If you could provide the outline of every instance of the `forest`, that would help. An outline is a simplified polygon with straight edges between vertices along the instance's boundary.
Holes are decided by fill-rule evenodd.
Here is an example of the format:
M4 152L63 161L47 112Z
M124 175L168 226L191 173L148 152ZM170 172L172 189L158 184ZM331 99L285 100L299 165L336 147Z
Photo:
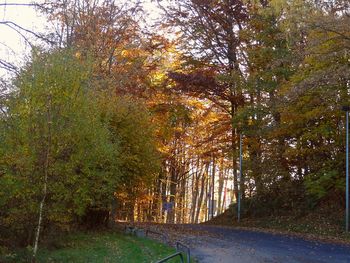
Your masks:
M36 252L41 238L60 231L68 231L82 227L111 226L117 221L171 223L202 223L231 210L232 221L236 221L237 200L241 202L241 219L290 214L304 214L332 204L331 209L340 213L339 225L343 226L345 213L345 113L340 107L350 104L350 3L346 0L196 0L151 1L158 11L147 9L142 1L84 0L47 0L29 4L47 18L48 27L46 32L33 32L11 21L1 20L0 27L9 27L19 33L31 50L30 56L19 66L0 59L0 67L8 73L0 82L0 247L31 245ZM157 19L149 19L153 12L157 12Z

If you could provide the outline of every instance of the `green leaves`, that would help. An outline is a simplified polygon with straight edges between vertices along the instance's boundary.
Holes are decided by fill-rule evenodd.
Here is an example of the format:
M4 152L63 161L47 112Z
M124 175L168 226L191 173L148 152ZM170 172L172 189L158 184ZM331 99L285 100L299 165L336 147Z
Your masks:
M105 98L101 98L101 103L104 103L104 110L109 129L113 139L116 139L121 153L118 158L122 180L128 185L126 188L118 188L120 191L128 193L135 191L139 191L138 188L141 184L149 185L158 171L159 165L159 155L156 147L155 134L155 128L151 121L151 117L146 108L142 103L134 98L125 97L115 98Z
M5 226L23 236L23 240L30 240L35 225L44 182L47 156L48 164L47 194L44 213L44 221L49 225L66 229L73 224L81 222L89 211L107 211L107 216L116 192L130 194L132 197L143 191L142 187L150 185L158 169L158 155L154 135L154 131L148 111L142 103L127 97L120 98L92 86L91 64L75 56L74 50L62 50L39 54L33 54L33 61L27 65L18 78L14 80L15 91L10 94L10 98L5 106L8 115L0 118L1 141L0 146L1 159L0 164L1 175L0 180L0 224Z

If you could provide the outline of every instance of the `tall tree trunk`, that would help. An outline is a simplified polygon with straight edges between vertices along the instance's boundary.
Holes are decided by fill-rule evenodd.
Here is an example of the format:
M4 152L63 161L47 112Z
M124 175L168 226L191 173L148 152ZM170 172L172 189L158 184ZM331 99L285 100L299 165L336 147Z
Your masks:
M228 179L227 170L225 170L224 175L224 181L225 179L224 187L224 191L223 200L222 204L221 211L224 211L226 205L227 191L227 185Z
M195 223L199 223L199 217L201 210L203 200L203 196L205 191L205 188L207 179L207 175L205 172L202 176L201 185L200 193L199 195L197 207L195 218ZM207 164L206 166L208 166Z
M195 218L197 206L198 196L199 183L199 179L202 169L202 165L200 168L200 164L199 157L197 157L196 168L195 176L192 179L192 197L191 216L191 223L195 223Z
M233 184L234 190L235 199L238 200L238 181L237 162L237 155L236 157L237 149L237 131L235 127L233 125L234 116L236 108L235 102L231 101L231 126L232 124L231 130L232 136L231 140L232 158L233 180Z
M47 111L47 129L48 129L46 145L46 151L43 170L44 170L44 177L43 194L42 201L41 199L39 210L39 215L37 228L35 240L34 244L32 261L35 262L36 260L36 255L37 253L39 240L43 217L43 211L47 194L48 175L49 169L49 164L51 145L51 138L52 140L51 129L52 122L51 113L51 97L49 94L48 98Z
M188 198L189 196L188 192L189 188L189 180L187 180L189 179L185 180L185 191L184 196L185 194L184 199L185 204L184 211L184 216L183 223L189 223L189 215L190 217L189 211L190 213L189 208L189 198Z
M207 180L205 182L206 184L204 197L205 211L204 221L208 221L210 216L210 208L209 210L210 200L211 200L209 194L210 196L211 190L210 180L209 169L209 163L208 165L208 169L206 174L206 178Z
M175 198L177 190L177 174L175 158L172 158L170 164L170 184L169 188L170 192L170 196L169 201L171 205L172 203L172 210L171 208L168 212L167 219L167 223L174 223L175 217Z
M219 171L218 188L218 193L217 210L217 214L221 214L222 212L221 206L222 202L223 187L224 183L224 175L223 168L224 170L223 163L223 158L221 158L220 163Z
M161 197L160 216L160 222L165 223L165 209L164 211L163 206L167 201L167 197L166 192L167 194L168 176L166 170L166 161L163 161L162 168L162 174L161 191Z
M114 195L111 203L111 209L109 217L109 227L113 227L115 223L115 221L117 214L117 200L115 196Z
M215 203L215 172L216 168L215 163L215 157L213 157L212 160L212 180L211 185L212 183L211 200L211 220L214 217L215 211L214 207Z

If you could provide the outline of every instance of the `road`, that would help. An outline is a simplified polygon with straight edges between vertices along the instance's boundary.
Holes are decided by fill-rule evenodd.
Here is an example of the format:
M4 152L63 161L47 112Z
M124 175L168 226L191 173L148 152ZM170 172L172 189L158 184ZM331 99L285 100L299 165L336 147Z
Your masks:
M168 226L164 225L160 227L170 235L175 234L176 238L181 240L191 248L191 253L197 258L200 263L277 263L350 263L350 246L314 241L309 241L299 238L276 234L234 229L234 228L200 225L192 225Z

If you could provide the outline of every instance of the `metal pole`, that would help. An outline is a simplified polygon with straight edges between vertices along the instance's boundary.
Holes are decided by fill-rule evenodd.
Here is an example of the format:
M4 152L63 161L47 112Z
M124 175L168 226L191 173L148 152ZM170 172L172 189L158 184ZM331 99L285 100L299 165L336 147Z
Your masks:
M211 202L211 219L215 218L214 217L214 207L215 199L214 201L215 187L215 160L213 156L212 158L212 186L211 197L212 195Z
M346 232L350 231L349 230L349 112L347 109L346 114L346 219L345 217L346 223Z
M242 134L240 134L240 150L239 148L240 153L239 160L239 164L240 170L238 180L238 192L237 209L238 209L237 214L237 221L240 222L241 203L241 188L242 170Z

